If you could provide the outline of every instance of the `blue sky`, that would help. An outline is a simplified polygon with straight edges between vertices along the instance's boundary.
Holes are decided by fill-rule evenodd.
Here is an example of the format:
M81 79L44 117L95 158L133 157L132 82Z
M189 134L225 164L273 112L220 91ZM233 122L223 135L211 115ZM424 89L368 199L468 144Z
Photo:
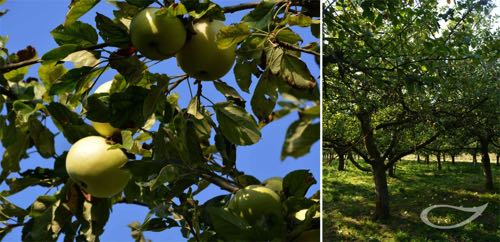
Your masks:
M6 46L12 53L29 45L33 46L37 51L41 55L57 46L49 32L63 22L68 8L68 1L58 0L46 0L42 1L30 0L8 0L0 9L9 9L9 13L0 18L0 35L9 35L9 40ZM258 144L238 148L237 159L237 165L239 169L262 180L274 176L283 176L291 171L299 169L310 169L318 182L311 190L310 194L319 189L320 169L320 147L318 142L311 148L311 153L298 159L290 158L280 162L280 154L286 131L289 124L297 119L297 114L292 114L263 128L262 133L262 139ZM146 208L133 205L115 205L104 233L101 237L101 241L133 241L130 235L130 230L127 226L130 222L138 221L142 222L148 211ZM55 193L56 189L49 190L38 186L7 198L12 202L22 207L28 207L39 195ZM30 157L20 162L22 170L38 167L53 167L53 160L46 160L37 155L34 149L29 149ZM185 241L177 228L157 233L146 232L146 238L156 241ZM113 6L102 0L92 11L83 16L80 20L95 26L94 18L97 12L112 17ZM176 65L174 57L160 63L151 68L150 72L163 73L170 75L184 74ZM180 95L180 107L186 107L190 99L189 90L186 84L182 84L176 90ZM214 196L227 193L213 186L197 196L199 200L204 201ZM224 97L216 91L212 84L204 84L205 95L216 101L223 101ZM56 138L56 150L59 155L70 148L69 143L59 134ZM302 54L314 77L319 77L319 68L314 62L312 55ZM308 28L296 28L295 30L303 37L305 44L315 40L311 35ZM232 14L226 14L226 24L238 22L247 11L243 11ZM7 236L3 241L20 241L20 229L16 229ZM98 85L113 78L116 72L108 71L99 80ZM220 0L215 2L223 6L232 5L248 1ZM236 86L234 76L231 72L222 79L231 85ZM29 76L37 76L38 64L30 68ZM249 102L251 96L239 90L243 97ZM55 133L55 127L49 123L49 127ZM7 189L4 184L0 186L0 190ZM0 154L4 152L4 148L0 146ZM251 91L255 86L255 79Z

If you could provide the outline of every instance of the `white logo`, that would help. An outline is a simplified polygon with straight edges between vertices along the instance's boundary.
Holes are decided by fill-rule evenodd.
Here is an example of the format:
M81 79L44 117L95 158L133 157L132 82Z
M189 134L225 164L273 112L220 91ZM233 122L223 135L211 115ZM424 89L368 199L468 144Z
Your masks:
M489 203L487 203L483 205L478 207L460 207L448 205L434 205L427 208L422 211L420 215L421 220L426 224L432 227L440 229L451 229L460 227L465 225L466 224L471 222L481 215L482 213L486 208L488 204ZM437 225L429 221L428 217L428 213L432 210L436 208L441 208L443 207L450 208L462 211L469 212L474 212L474 214L465 220L457 224L445 226Z

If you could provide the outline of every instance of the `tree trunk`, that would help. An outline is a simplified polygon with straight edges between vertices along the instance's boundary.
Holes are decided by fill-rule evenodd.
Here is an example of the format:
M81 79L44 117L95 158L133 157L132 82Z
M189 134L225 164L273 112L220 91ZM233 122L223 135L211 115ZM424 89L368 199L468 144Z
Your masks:
M420 163L420 157L418 153L417 156L417 163Z
M446 153L443 153L443 163L447 162L446 161Z
M383 164L378 164L373 166L374 178L376 193L376 206L374 218L377 220L382 220L386 219L390 217L389 206L389 197L387 181L386 172Z
M475 151L472 155L473 159L473 163L474 165L477 164L477 160L476 153Z
M455 164L455 155L451 155L451 158L452 164Z
M426 154L425 157L425 161L428 166L430 163L430 158L428 154Z
M338 153L339 158L338 169L340 171L345 171L345 157L343 153Z
M439 153L437 153L436 158L437 156L437 160L438 170L442 170L441 159L441 154Z
M499 164L500 166L499 161L500 156L497 152L496 157L496 165L499 166Z
M486 189L491 191L494 190L493 180L489 155L488 148L489 143L488 139L481 139L480 144L481 160L483 167L483 172L485 176L486 180Z

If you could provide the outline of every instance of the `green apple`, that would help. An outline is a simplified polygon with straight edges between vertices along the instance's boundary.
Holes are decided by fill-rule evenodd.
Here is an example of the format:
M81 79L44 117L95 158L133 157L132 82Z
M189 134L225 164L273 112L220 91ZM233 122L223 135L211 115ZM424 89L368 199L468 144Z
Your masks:
M294 217L299 220L302 221L304 221L305 220L308 209L303 209L295 213ZM313 218L319 218L320 216L320 212L316 211L315 216L314 214Z
M313 230L308 230L303 232L294 240L292 241L299 242L320 242L320 229L311 229Z
M178 66L188 75L199 80L215 80L220 78L229 72L235 61L235 54L236 46L232 46L224 49L218 47L216 40L216 36L219 30L225 26L224 21L214 20L209 20L205 19L196 23L193 27L195 32L191 38L176 55Z
M181 20L174 16L160 15L155 15L159 8L147 8L135 15L130 24L130 35L132 43L142 55L150 59L156 60L160 60L168 58L174 55L182 48L186 41L186 30Z
M109 137L113 135L115 133L120 132L120 129L113 127L111 124L91 121L91 124L97 132L101 135L105 137ZM110 90L113 80L106 82L101 85L96 89L95 94L100 93L108 93Z
M98 136L89 136L79 140L71 146L66 158L66 169L69 176L74 181L88 193L96 197L106 198L117 194L121 192L127 184L130 178L130 174L126 171L120 169L127 161L128 159L124 152L119 149L108 149L112 146L102 137Z
M283 189L283 178L279 177L272 177L265 180L264 179L263 185L268 188L269 188L277 193L280 193Z
M281 210L281 206L280 199L279 195L272 190L266 187L258 185L250 185L236 192L230 201L228 205L229 210L242 218L252 224L258 221L262 216L275 215L278 217L282 217Z

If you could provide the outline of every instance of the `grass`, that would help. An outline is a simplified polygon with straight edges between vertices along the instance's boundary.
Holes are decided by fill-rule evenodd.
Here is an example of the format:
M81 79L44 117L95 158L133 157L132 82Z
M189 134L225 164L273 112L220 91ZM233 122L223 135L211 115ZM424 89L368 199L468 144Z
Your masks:
M375 196L372 174L360 171L352 166L347 167L347 171L340 172L336 170L336 165L323 167L323 231L324 241L483 241L487 242L500 241L500 168L492 163L492 169L496 188L495 192L487 192L484 188L484 178L480 163L474 165L468 162L458 162L454 165L449 162L444 163L442 171L438 171L434 163L428 165L411 161L402 161L397 164L396 178L388 178L390 198L391 219L381 222L373 221L372 216L375 206L374 200ZM473 207L485 204L490 203L482 215L472 222L460 228L445 230L433 228L423 223L420 219L420 212L431 205L446 204L456 206ZM430 222L441 225L450 225L458 223L470 217L472 213L450 209L442 208L433 210L429 214Z

